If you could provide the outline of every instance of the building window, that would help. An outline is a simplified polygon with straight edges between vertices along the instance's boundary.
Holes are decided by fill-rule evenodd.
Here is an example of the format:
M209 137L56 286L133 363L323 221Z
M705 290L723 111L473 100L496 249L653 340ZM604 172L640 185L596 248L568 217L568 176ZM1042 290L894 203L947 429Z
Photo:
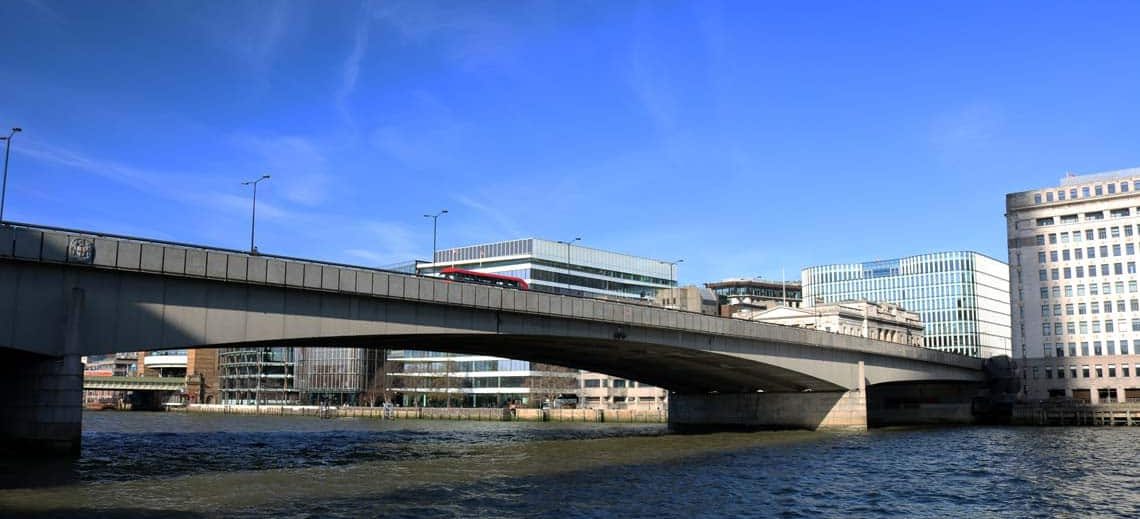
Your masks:
M1035 204L1039 204L1042 203L1042 198L1040 194L1034 194L1034 202Z

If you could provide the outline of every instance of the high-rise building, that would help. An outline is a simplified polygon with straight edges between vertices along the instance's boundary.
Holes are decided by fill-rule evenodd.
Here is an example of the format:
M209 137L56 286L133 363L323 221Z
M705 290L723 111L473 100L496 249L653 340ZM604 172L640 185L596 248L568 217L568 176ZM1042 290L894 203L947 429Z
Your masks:
M1006 209L1011 285L1014 357L1020 361L1026 399L1068 398L1095 403L1140 400L1140 355L1135 354L1140 344L1140 277L1137 273L1137 242L1140 237L1140 168L1087 175L1064 177L1059 186L1007 194Z
M927 348L983 358L1010 354L1009 268L1006 264L976 252L954 251L925 254L895 259L858 263L826 265L804 268L801 273L804 306L810 308L818 302L829 303L857 300L892 303L920 315L924 328L923 346Z
M439 250L431 263L422 263L417 267L420 273L432 275L448 267L516 277L524 280L532 290L571 295L651 302L663 290L676 287L676 263L579 246L576 241L553 241L530 238ZM505 400L519 400L525 404L538 405L564 391L580 393L586 388L584 380L589 380L589 400L582 398L582 405L604 408L661 407L666 399L666 391L615 377L520 361L481 356L462 356L433 352L406 350L393 353L393 359L404 363L405 395L418 394L421 400L438 400L453 392L467 405L488 405ZM627 394L630 387L639 388L635 397ZM422 386L413 391L409 384Z

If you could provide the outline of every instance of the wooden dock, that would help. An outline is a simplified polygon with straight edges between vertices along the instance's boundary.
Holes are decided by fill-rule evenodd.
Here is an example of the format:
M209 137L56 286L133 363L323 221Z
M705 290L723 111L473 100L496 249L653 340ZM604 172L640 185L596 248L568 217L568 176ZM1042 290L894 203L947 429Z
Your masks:
M1069 403L1060 405L1044 404L1023 404L1016 406L1013 411L1012 423L1020 425L1063 426L1140 426L1140 403L1084 404Z

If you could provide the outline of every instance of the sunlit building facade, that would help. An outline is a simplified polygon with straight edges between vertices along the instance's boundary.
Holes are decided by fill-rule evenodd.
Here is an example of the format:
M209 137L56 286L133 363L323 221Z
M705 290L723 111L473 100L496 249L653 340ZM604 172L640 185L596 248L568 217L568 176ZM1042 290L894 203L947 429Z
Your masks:
M816 266L803 269L801 273L804 306L809 308L819 303L834 303L857 300L897 304L906 310L919 314L924 328L923 347L982 358L1010 354L1009 268L1005 263L976 252L966 251L933 253L871 262Z
M220 348L218 355L218 374L222 404L298 404L299 398L294 379L295 363L294 347L283 347L244 346L240 347Z
M1059 186L1007 194L1006 203L1015 357L1021 366L1026 400L1067 399L1096 403L1140 401L1140 296L1137 247L1140 240L1140 168L1096 174L1064 177Z
M579 245L577 241L553 241L530 238L439 250L431 263L422 263L417 267L420 273L431 275L446 267L452 267L521 278L534 290L552 293L653 303L661 292L676 286L677 263L596 249ZM399 353L410 378L423 379L422 385L438 386L450 383L453 391L463 395L466 405L484 405L514 399L527 405L541 406L562 392L580 394L591 389L591 403L580 397L581 406L604 408L659 407L666 401L666 391L605 375L494 357L452 355L408 350ZM617 384L633 384L640 389L632 401L628 400L626 385L613 392L614 380L620 380ZM433 387L427 387L416 393L420 399L430 402L428 395L442 393ZM586 388L584 380L597 380L598 387ZM441 383L441 378L452 379Z

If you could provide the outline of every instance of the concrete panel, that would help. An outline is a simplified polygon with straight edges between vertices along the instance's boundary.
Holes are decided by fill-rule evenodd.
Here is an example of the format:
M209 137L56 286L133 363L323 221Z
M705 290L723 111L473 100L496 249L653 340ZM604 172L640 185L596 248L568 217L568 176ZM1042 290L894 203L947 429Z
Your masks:
M206 276L212 278L225 279L227 272L227 254L218 252L207 252L207 263Z
M391 285L391 278L399 276L391 276L388 274L380 272L373 272L372 277L372 281L371 294L379 296L388 296L392 294L402 293L403 288L402 284L393 289Z
M285 274L285 284L290 286L299 287L304 286L304 266L302 263L294 262L284 262L286 271Z
M95 238L95 253L93 261L95 265L111 267L115 266L118 248L118 241L101 238ZM0 242L0 256L2 256L4 243ZM2 240L4 230L0 230L0 240Z
M432 278L420 277L419 280L419 299L426 301L433 301L436 287L436 280Z
M502 309L503 300L503 290L497 289L493 289L489 288L488 295L488 299L487 306L493 309Z
M284 338L319 337L321 332L321 294L312 292L291 290L286 293L285 301L284 314L289 316L284 322Z
M571 314L573 317L580 318L585 317L583 301L578 298L570 298L571 306Z
M211 283L207 289L206 322L205 329L206 333L205 344L222 344L246 341L246 287L236 284Z
M140 264L141 248L141 244L136 242L120 241L118 246L117 267L124 269L138 269Z
M420 299L420 278L409 277L404 280L404 291L403 298L415 300Z
M43 235L42 258L47 261L54 261L63 262L67 260L68 254L69 237L61 233L48 232Z
M499 290L502 299L501 306L502 310L511 311L516 311L516 298L520 298L521 292L510 290Z
M15 228L0 226L0 257L9 257L13 255L14 244L15 236L14 238Z
M472 285L463 285L462 288L461 304L468 306L474 306L476 302L476 286Z
M12 333L0 339L0 345L9 345L17 349L47 354L62 354L67 301L70 296L70 290L64 290L63 269L36 265L15 269L17 280L14 284L3 287L5 292L12 291L13 310L0 318L12 321Z
M29 259L39 259L40 257L43 238L43 232L17 228L15 229L14 257Z
M407 279L405 276L397 275L391 275L383 274L388 278L387 289L387 295L398 297L403 297L405 283ZM376 289L374 286L374 293Z
M122 273L120 277L121 287L118 293L116 329L114 335L117 351L136 351L162 347L163 334L164 292L166 281L159 276L145 276Z
M165 294L165 305L163 317L162 345L185 344L189 343L192 337L207 337L206 328L207 323L208 283L198 280L172 280L167 283Z
M525 309L527 312L536 313L538 310L538 293L532 292L521 292L526 302L525 305Z
M322 266L322 273L321 288L325 290L339 290L340 274L341 268L329 266Z
M356 278L356 285L355 290L357 293L368 294L372 294L373 292L374 274L366 271L358 271Z
M206 272L207 256L206 251L193 249L187 249L185 273L188 275L199 276L205 276Z
M280 260L271 259L267 261L266 270L266 283L273 284L286 284L287 278L287 264Z
M451 304L460 304L462 300L462 283L448 283L447 286L448 293L448 297L447 301Z
M155 244L142 243L140 269L152 272L161 272L163 265L163 247Z
M293 318L285 314L285 303L288 290L283 288L259 286L247 286L247 304L248 310L245 314L245 332L247 340L278 340L286 336L285 331L285 322ZM284 262L281 266L282 276L284 272Z
M489 294L492 288L483 286L475 286L475 295L474 306L482 308L487 308L489 305Z
M329 337L342 336L351 334L353 329L352 316L352 298L335 294L323 294L321 307L320 332L320 337Z
M247 261L247 280L251 282L260 283L267 283L267 274L268 260L260 257L249 257Z
M447 302L449 287L453 282L430 278L434 287L432 300L439 302Z
M303 286L310 288L320 288L323 275L323 269L321 265L305 263L307 264L303 264L304 276Z
M338 289L342 291L351 292L356 291L357 284L356 283L357 271L352 269L339 269L338 272L339 277L338 284Z
M231 254L227 256L227 279L237 281L247 281L248 256Z
M551 296L547 294L541 293L535 293L537 301L537 312L544 314L549 314L551 311Z
M163 261L162 272L167 273L176 274L180 275L185 273L186 265L186 249L173 247L168 247L164 250L163 257Z

